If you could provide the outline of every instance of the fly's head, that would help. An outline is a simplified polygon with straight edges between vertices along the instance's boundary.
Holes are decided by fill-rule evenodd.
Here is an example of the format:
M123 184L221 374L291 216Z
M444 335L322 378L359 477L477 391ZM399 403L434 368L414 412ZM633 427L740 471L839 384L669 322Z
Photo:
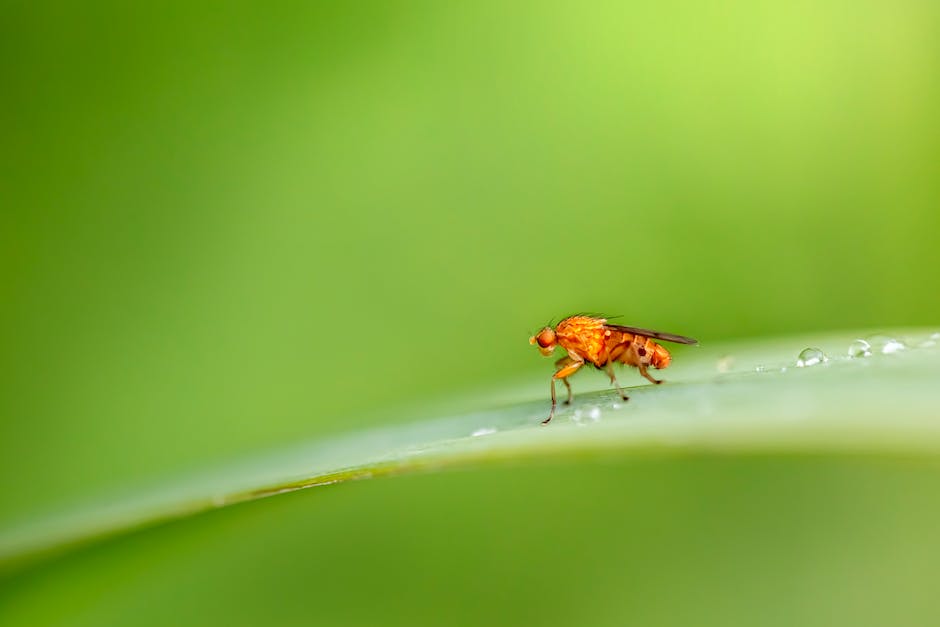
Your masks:
M551 355L557 343L555 331L550 327L545 327L536 335L529 338L529 343L537 346L543 356L547 356Z

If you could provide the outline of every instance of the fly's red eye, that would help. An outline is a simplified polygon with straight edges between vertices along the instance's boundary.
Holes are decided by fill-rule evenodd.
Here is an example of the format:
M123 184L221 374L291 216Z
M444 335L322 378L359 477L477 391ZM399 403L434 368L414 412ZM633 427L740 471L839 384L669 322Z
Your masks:
M555 334L553 330L546 328L541 331L537 337L537 341L539 345L543 348L547 348L555 343Z

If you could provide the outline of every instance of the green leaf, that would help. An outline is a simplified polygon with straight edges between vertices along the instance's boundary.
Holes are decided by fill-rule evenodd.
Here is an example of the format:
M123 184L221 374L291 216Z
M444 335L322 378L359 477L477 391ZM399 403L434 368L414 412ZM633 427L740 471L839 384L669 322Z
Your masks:
M129 486L125 493L104 495L81 506L7 522L0 531L0 571L12 571L38 559L115 534L220 507L301 489L384 475L541 458L566 457L613 451L637 454L672 450L729 451L937 453L940 449L940 424L935 407L940 406L940 351L937 334L915 329L892 334L906 342L904 351L875 337L871 356L850 358L846 354L857 333L844 333L676 350L674 365L664 373L667 385L629 387L630 401L624 402L610 389L580 394L578 390L600 382L583 375L573 378L576 395L573 406L560 405L550 426L540 425L548 411L548 380L519 386L520 392L536 400L353 434L329 440L294 445L246 459L239 459L198 474L168 478L158 486ZM816 365L796 366L799 353L809 347L821 349L829 358ZM635 372L622 372L621 382L635 381Z

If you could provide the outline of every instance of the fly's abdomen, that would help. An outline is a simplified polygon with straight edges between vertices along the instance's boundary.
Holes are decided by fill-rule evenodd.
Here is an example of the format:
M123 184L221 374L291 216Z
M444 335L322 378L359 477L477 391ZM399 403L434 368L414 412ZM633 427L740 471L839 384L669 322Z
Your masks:
M662 346L647 338L646 343L646 347L649 353L650 357L649 363L656 369L664 369L671 363L671 356L668 350Z

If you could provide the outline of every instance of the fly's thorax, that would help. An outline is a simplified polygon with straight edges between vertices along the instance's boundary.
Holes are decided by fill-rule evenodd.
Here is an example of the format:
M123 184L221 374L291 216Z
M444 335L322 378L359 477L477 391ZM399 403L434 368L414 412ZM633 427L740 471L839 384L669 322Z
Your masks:
M597 364L602 362L606 351L606 341L605 328L602 320L580 316L564 319L556 328L557 342L570 353L574 353L583 359Z

